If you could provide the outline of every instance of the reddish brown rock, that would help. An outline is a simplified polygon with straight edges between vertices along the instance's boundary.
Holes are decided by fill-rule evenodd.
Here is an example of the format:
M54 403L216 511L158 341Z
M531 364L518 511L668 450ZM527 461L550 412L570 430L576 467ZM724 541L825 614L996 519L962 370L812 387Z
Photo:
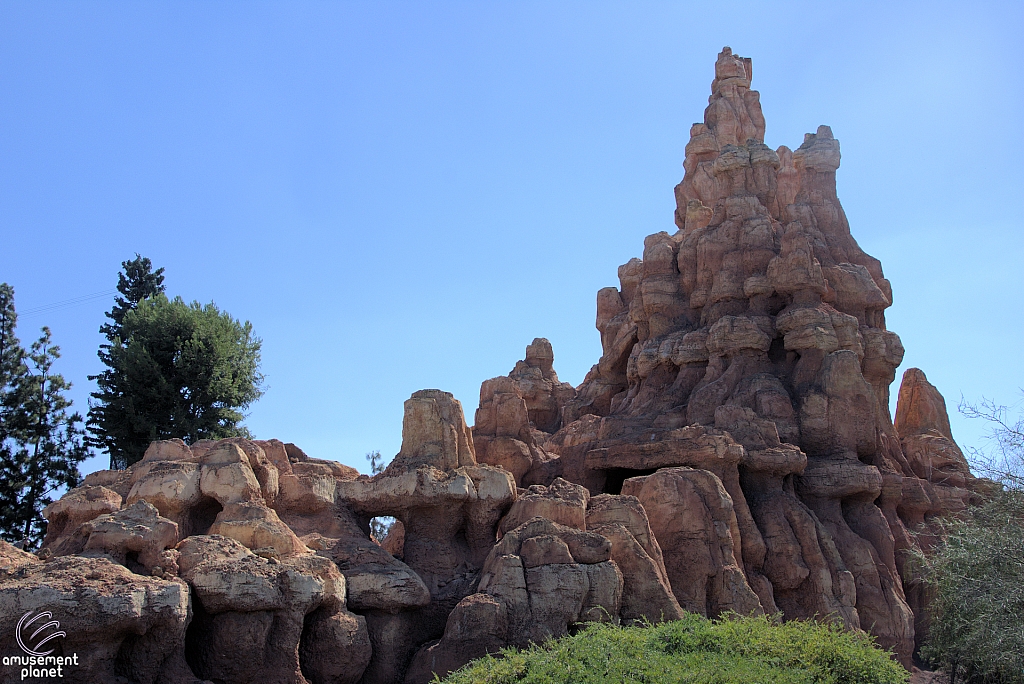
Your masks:
M920 369L912 368L905 371L899 392L895 423L895 427L905 456L916 477L940 485L963 488L973 477L963 454L952 438L944 399L935 387L929 383L924 373Z
M904 374L898 396L895 427L908 470L899 482L892 482L894 494L885 498L884 510L888 519L901 521L906 527L893 525L896 562L903 576L903 583L915 616L915 627L918 646L924 640L929 625L928 606L930 599L929 588L914 574L915 566L909 562L911 547L916 543L927 549L937 540L940 528L932 521L939 515L961 512L988 489L986 481L974 477L962 452L952 437L944 399L920 369L910 368ZM907 530L916 534L913 540Z
M581 530L586 530L586 510L590 496L585 487L567 481L557 477L548 487L541 485L533 485L519 495L499 525L499 533L504 533L522 524L535 517L543 517L558 523Z
M543 443L562 426L562 408L576 393L569 383L560 382L553 368L553 351L548 339L537 338L527 347L525 360L518 362L508 377L493 378L482 384L473 435L478 461L504 468L514 475L517 485L548 484L559 472L557 457L543 448Z
M719 479L708 471L682 467L662 469L652 475L628 479L623 487L623 493L638 498L650 518L651 528L664 551L667 575L680 606L688 611L710 616L730 611L744 615L761 614L764 610L757 596L748 584L736 558L739 533L731 499Z
M546 338L537 338L526 348L525 359L518 362L509 376L516 384L526 404L530 426L548 435L556 432L561 425L561 410L565 403L575 395L575 389L567 383L560 382L553 367L554 356L552 346Z
M676 201L676 233L658 232L645 238L642 255L618 268L619 286L598 291L596 320L603 354L576 390L556 378L550 342L536 338L508 376L484 381L472 431L453 395L437 390L416 391L405 404L402 449L383 473L370 477L277 440L160 441L151 445L142 461L123 471L96 472L46 511L50 526L41 560L0 543L0 598L6 617L53 600L68 606L77 586L94 593L65 618L98 646L83 673L89 681L112 681L117 667L134 681L254 681L418 684L504 646L522 646L566 633L581 621L675 619L683 608L705 614L782 612L786 619L824 617L870 631L906 665L927 624L927 594L907 559L914 543L929 544L934 516L961 510L984 491L952 439L942 397L917 369L906 373L894 425L888 409L889 389L904 349L883 316L893 296L880 264L857 246L836 193L839 143L824 125L795 148L769 149L751 62L726 48L719 54L704 122L692 125ZM399 520L381 544L369 536L369 520L382 515Z
M442 638L419 651L410 666L405 681L414 684L431 681L435 674L442 677L475 659L498 651L508 644L508 622L507 609L504 602L488 594L479 593L471 595L460 601L448 618Z
M610 559L612 546L604 536L561 525L545 518L536 517L510 530L493 548L485 561L477 592L461 600L452 612L440 640L425 645L415 656L405 681L409 684L427 683L434 674L442 676L475 658L509 645L522 647L567 634L570 625L587 621L618 621L623 591L623 575Z
M336 482L336 495L365 526L372 517L392 516L402 523L402 563L374 543L372 549L352 537L340 540L332 552L344 569L357 570L366 587L381 587L379 606L366 616L375 651L365 675L365 682L401 682L414 652L425 643L442 637L450 614L462 599L474 593L482 564L495 543L498 523L517 497L513 477L503 469L476 463L472 436L464 420L461 404L448 393L435 390L417 391L406 403L402 450L380 475ZM419 601L418 605L386 606L396 582L401 582L404 596ZM345 547L359 550L349 561L340 561L337 549ZM416 581L394 572L396 564L408 569ZM428 591L425 597L417 591L417 583ZM386 578L377 569L390 568ZM389 564L380 563L384 556L391 560Z
M657 622L682 618L682 611L672 591L660 546L650 526L646 512L635 496L617 496L604 494L591 499L587 514L588 528L608 539L611 544L611 555L623 576L623 591L619 616L624 621Z
M737 529L732 530L736 567L765 610L783 609L789 618L837 613L850 627L867 626L907 664L913 649L913 622L898 568L898 551L911 543L900 510L920 516L957 506L948 486L935 502L925 487L919 502L900 507L904 478L921 478L922 454L942 465L945 485L960 483L954 451L926 437L896 434L888 409L889 386L904 353L898 337L886 328L884 313L893 297L878 261L863 252L853 238L836 193L835 178L840 162L839 143L826 125L807 135L799 148L771 150L764 143L764 121L757 92L751 90L752 64L726 48L719 56L704 121L691 127L683 181L676 187L676 233L659 232L645 239L643 257L619 267L620 286L598 292L597 319L604 354L563 409L563 426L543 447L557 454L561 477L586 485L592 494L617 493L624 480L676 465L714 472L730 496ZM671 546L659 539L667 562ZM694 424L717 432L694 433Z

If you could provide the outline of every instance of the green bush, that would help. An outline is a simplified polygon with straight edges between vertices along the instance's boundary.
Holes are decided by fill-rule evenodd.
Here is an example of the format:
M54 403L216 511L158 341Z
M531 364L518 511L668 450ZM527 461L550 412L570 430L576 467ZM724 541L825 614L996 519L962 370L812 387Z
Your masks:
M444 680L445 684L563 684L644 682L674 684L905 684L910 675L863 632L848 632L834 625L797 621L780 624L766 617L711 620L689 613L683 619L655 626L639 627L617 627L593 623L579 633L521 651L509 649L473 662Z
M932 621L922 654L934 664L955 675L957 681L1024 684L1024 489L1009 489L996 495L982 506L973 509L963 518L942 521L943 540L928 554L918 556L934 593L931 605Z

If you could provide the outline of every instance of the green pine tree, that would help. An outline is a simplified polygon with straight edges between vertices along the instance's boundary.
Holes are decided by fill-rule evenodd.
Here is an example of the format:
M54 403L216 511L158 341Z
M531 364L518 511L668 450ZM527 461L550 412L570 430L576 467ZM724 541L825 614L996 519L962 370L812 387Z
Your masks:
M53 345L49 328L42 328L42 334L26 354L15 333L16 317L13 288L3 283L0 287L0 538L34 548L42 539L47 525L41 513L59 487L76 487L80 479L78 466L87 456L81 415L70 413L71 403L64 395L71 386L60 374L52 373L53 364L60 356L58 347Z
M261 341L253 335L251 324L237 321L214 305L187 304L179 298L170 301L162 292L162 268L151 274L151 262L138 256L134 262L124 262L125 273L120 276L119 289L125 296L108 316L115 323L105 326L110 344L100 348L100 358L108 368L95 377L99 390L93 394L89 412L90 444L108 450L111 467L123 469L140 460L151 441L178 437L191 444L199 440L250 435L241 424L244 416L241 412L262 395L259 367Z
M116 415L114 407L122 397L112 396L112 392L116 393L120 385L117 381L118 370L111 356L111 349L127 340L123 325L125 315L136 308L140 302L165 291L164 281L164 268L153 269L152 261L136 252L135 259L122 261L122 271L118 273L117 289L119 293L111 310L104 315L111 321L100 326L99 332L106 337L107 342L99 346L98 355L106 369L98 375L87 377L91 381L97 381L101 388L100 392L91 395L98 403L90 403L87 420L91 433L86 439L90 446L108 450L111 469L123 469L132 462L126 458L123 438L117 437L131 431L123 416ZM128 452L134 452L129 446Z
M117 289L122 295L115 298L115 304L111 311L104 314L113 322L103 324L100 328L100 333L106 337L110 344L101 346L100 358L105 361L103 351L111 346L116 339L125 339L123 332L123 320L127 312L134 309L144 300L165 291L163 267L153 271L151 260L136 253L135 259L122 262L123 272L119 272Z

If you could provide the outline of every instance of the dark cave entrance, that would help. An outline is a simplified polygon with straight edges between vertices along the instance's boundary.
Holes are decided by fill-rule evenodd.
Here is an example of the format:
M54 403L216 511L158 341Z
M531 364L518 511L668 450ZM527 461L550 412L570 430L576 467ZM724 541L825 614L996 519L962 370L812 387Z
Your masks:
M149 570L142 565L139 560L139 552L135 551L127 551L123 565L136 574L145 575L149 575Z
M621 493L625 480L634 477L650 475L656 472L659 468L643 469L614 468L605 471L606 480L601 492L605 493L617 495Z
M208 673L207 660L207 650L212 640L210 635L213 625L213 616L208 613L194 590L190 589L192 618L186 630L184 654L187 665L194 675L203 680Z
M201 501L190 509L184 522L184 528L182 538L193 535L207 534L219 514L223 509L221 505L214 499L207 497L203 497Z

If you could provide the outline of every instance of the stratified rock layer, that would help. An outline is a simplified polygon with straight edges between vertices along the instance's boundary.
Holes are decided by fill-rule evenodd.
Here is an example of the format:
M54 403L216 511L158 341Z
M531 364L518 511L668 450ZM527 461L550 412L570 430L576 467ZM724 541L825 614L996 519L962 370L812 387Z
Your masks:
M704 121L692 127L677 198L676 231L647 237L643 255L619 268L620 286L597 293L597 323L604 353L578 389L558 381L550 342L536 338L509 376L484 381L474 428L467 427L460 402L442 390L417 391L405 404L401 451L383 472L370 477L277 440L160 441L128 470L96 472L44 511L50 526L37 558L0 541L0 641L11 644L21 615L49 612L67 634L55 645L83 656L65 680L146 683L422 684L488 652L565 635L585 621L648 622L678 619L685 610L707 615L781 613L786 618L824 618L870 631L906 665L927 625L928 593L906 560L913 544L933 542L935 516L961 510L983 491L952 438L943 399L918 369L905 373L895 423L889 418L888 391L904 349L883 318L893 296L879 264L854 242L834 188L840 145L823 125L796 150L768 148L750 60L721 52ZM371 538L369 522L380 515L397 519L384 540Z

